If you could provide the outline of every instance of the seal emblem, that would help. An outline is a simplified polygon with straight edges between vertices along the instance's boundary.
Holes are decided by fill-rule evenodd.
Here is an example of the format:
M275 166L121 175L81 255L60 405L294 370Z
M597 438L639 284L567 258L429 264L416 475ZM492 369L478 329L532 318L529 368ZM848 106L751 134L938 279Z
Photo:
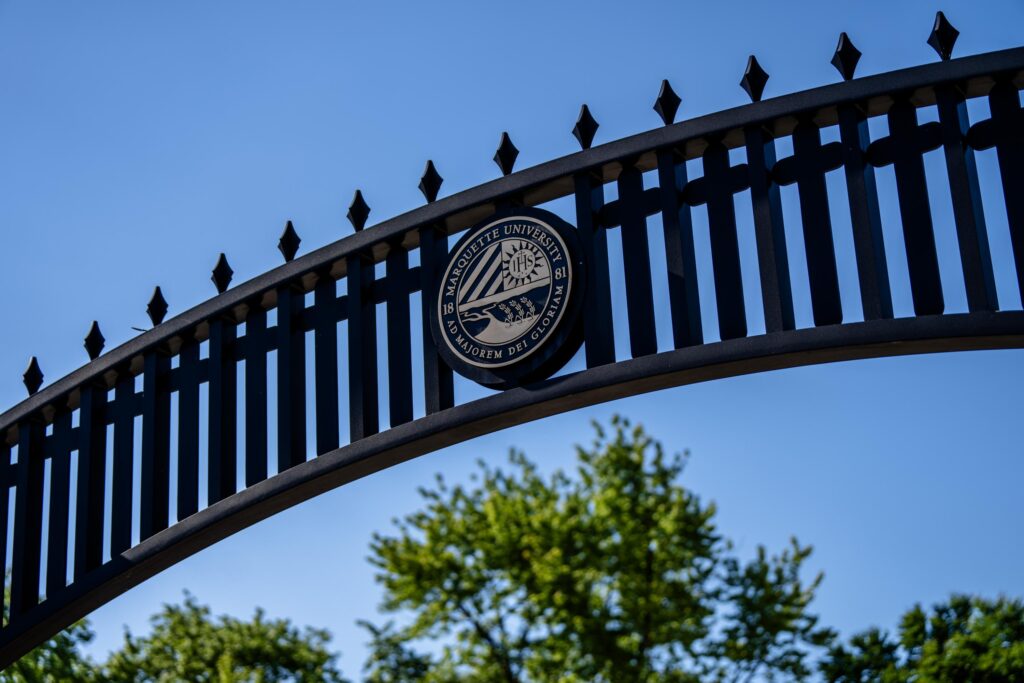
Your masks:
M582 343L577 319L583 280L574 228L552 213L537 209L519 209L489 218L468 231L452 251L437 290L436 315L431 323L436 345L447 362L461 374L485 385L501 388L546 377L563 365Z

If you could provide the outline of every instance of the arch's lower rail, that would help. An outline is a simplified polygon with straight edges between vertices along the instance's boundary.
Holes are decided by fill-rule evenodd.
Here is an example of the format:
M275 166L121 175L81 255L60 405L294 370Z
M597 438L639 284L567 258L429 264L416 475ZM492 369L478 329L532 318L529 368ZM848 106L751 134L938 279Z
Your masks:
M237 493L156 534L92 572L84 581L72 585L61 603L45 601L36 608L34 623L13 626L6 648L24 651L144 580L228 536L288 508L357 479L427 453L495 431L583 407L667 388L760 372L832 362L925 353L1024 348L1024 312L964 314L866 322L751 337L666 352L594 368L568 376L551 379L532 387L515 389L449 409L330 451Z
M585 150L436 201L438 179L430 166L423 182L428 205L363 231L368 209L359 194L349 214L357 233L294 260L294 236L281 238L287 264L230 290L226 262L214 276L221 294L102 356L98 332L86 343L95 360L39 392L38 367L25 378L32 395L0 416L0 562L11 565L10 594L0 632L0 666L7 665L72 621L184 557L273 513L371 472L473 436L586 405L681 384L793 366L887 355L1024 346L1024 312L1000 310L976 152L994 148L1018 291L1024 293L1024 127L1019 91L1024 81L1024 47L857 79L673 124L674 107L664 91L658 102L666 127L589 149L595 125L582 116L576 132ZM448 238L500 207L533 206L572 195L576 228L586 262L583 370L459 405L453 375L434 347L428 327L434 285L447 257ZM956 236L957 285L964 288L967 312L949 313L924 158L941 150ZM875 169L892 165L904 251L887 250ZM848 212L856 271L856 304L840 285L833 215L838 204ZM789 233L799 225L808 284L811 327L799 328ZM736 197L749 195L757 283L745 282L739 247L746 227ZM890 269L904 258L914 313L895 319ZM713 276L713 313L701 308L698 272ZM627 290L622 302L614 297L609 262L621 262ZM707 213L707 253L694 244L696 211ZM797 187L799 215L784 212L782 187ZM989 117L971 122L967 104L974 99L986 101ZM844 191L830 203L827 173L840 171ZM662 253L652 258L649 219L660 224ZM627 329L629 352L616 351L612 327ZM758 100L763 83L753 68L744 85ZM658 350L658 320L671 329L668 350ZM867 123L883 118L888 132L873 140ZM655 281L666 283L665 306L655 306ZM349 442L344 444L341 410L346 401ZM765 334L751 334L751 320L763 320ZM161 299L154 299L154 321L162 320ZM378 329L377 307L385 306L384 329ZM614 182L618 198L606 199L605 187ZM847 320L858 304L864 323ZM777 159L783 138L793 153ZM386 368L386 386L377 386L380 367ZM510 170L507 145L498 162ZM609 231L619 229L622 240L608 242ZM423 409L412 398L419 382Z

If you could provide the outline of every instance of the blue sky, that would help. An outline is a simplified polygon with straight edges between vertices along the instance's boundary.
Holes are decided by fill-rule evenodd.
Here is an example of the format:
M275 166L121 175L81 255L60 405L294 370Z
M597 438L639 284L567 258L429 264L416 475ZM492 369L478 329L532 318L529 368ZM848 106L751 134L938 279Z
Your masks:
M154 285L161 285L174 315L214 294L208 275L220 251L227 253L239 283L281 262L275 244L286 219L294 220L305 251L351 233L344 215L354 190L361 187L372 209L370 224L421 205L418 178L429 157L445 178L443 196L498 176L491 156L504 129L521 151L517 169L577 150L570 131L583 101L601 124L595 145L658 125L652 105L662 78L669 78L683 99L681 119L745 103L738 84L748 53L755 53L770 75L766 98L837 81L829 60L841 30L865 53L857 73L872 74L936 60L925 41L937 8L961 30L957 56L1020 45L1024 5L1016 2L690 2L344 3L338 2L0 3L0 291L6 292L0 348L0 408L23 399L21 376L30 355L38 355L48 383L75 369L88 358L80 343L93 319L99 320L111 349L148 324L144 308ZM188 588L217 611L246 617L259 604L273 615L332 629L347 674L356 675L365 651L356 618L373 618L379 595L365 558L370 535L417 505L415 490L440 470L453 479L465 477L477 456L497 462L514 445L549 467L570 465L571 444L590 440L588 421L619 412L641 422L672 448L693 450L685 483L719 505L721 527L747 553L760 542L779 549L791 533L818 548L813 564L827 573L817 606L826 622L847 632L874 623L890 626L913 601L936 601L953 590L1024 595L1019 488L1024 472L1018 425L1024 354L1003 351L877 360L776 372L677 389L579 411L484 437L367 478L276 516L178 565L94 613L99 657L120 641L123 624L142 630L147 616ZM1009 274L1005 213L988 212L1000 294L1007 308L1020 308ZM942 261L951 309L963 309L954 250ZM940 246L954 244L940 185L934 202ZM845 307L856 316L852 262L839 255ZM893 264L897 312L909 310L904 266ZM984 183L994 188L995 165L987 153L979 158ZM882 172L882 208L889 223L896 209ZM847 220L833 211L838 235Z

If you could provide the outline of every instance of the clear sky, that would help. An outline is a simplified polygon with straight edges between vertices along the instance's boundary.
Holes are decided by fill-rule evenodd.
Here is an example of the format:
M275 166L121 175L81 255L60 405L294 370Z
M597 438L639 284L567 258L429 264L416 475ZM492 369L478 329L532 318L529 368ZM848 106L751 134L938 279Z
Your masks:
M0 289L4 294L0 357L0 410L24 398L21 376L30 355L37 355L49 383L88 359L80 341L97 318L112 349L149 325L144 308L154 285L161 285L175 315L215 293L208 276L219 251L227 252L239 283L279 263L276 241L286 219L293 219L306 251L351 233L344 213L357 186L372 207L371 224L422 204L416 182L430 157L444 177L443 196L498 176L492 154L504 129L520 149L519 169L577 150L570 133L581 103L587 102L600 123L597 145L659 124L651 106L664 77L683 98L680 119L746 103L738 84L748 54L755 53L770 75L766 98L837 81L830 59L841 30L864 52L858 73L871 74L936 60L925 39L938 8L962 31L957 56L1020 45L1024 5L1017 0L918 2L431 2L35 2L2 0L0 14ZM346 673L357 676L366 647L354 620L375 617L379 594L365 559L370 535L417 505L415 490L439 470L455 480L466 476L478 456L497 463L515 445L550 467L570 465L570 446L590 438L588 422L620 412L644 423L672 448L694 452L685 483L719 505L721 527L745 554L761 543L779 549L791 533L818 548L812 564L827 573L816 606L825 621L847 632L873 624L888 626L914 601L933 602L953 591L1024 595L1021 487L1024 475L1019 425L1024 354L1008 351L877 360L791 370L677 389L588 409L484 437L374 475L278 515L185 561L95 612L91 619L99 634L90 651L100 658L120 641L124 624L143 631L146 617L187 588L217 611L248 617L256 607L333 631ZM988 213L1000 291L1005 308L1021 308L1009 275L1005 215L1000 209ZM954 250L943 258L943 275L951 310L964 309ZM935 209L941 244L954 244L939 175ZM909 310L904 264L893 267L898 312ZM840 259L845 307L855 313L849 294L853 262ZM994 188L994 158L980 155L982 181ZM881 198L891 241L895 206L890 192ZM807 321L805 286L795 293ZM796 194L787 190L783 197L792 216ZM942 171L931 156L929 174Z

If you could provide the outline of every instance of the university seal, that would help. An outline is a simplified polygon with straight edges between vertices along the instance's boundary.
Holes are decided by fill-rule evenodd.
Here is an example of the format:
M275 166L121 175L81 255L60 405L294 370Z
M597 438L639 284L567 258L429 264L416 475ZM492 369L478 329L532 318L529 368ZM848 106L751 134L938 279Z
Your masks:
M445 359L456 371L482 384L502 388L544 378L562 366L579 347L582 338L577 321L584 279L575 229L554 214L538 209L520 209L491 217L468 231L452 250L436 294L436 314L431 324L437 347Z

